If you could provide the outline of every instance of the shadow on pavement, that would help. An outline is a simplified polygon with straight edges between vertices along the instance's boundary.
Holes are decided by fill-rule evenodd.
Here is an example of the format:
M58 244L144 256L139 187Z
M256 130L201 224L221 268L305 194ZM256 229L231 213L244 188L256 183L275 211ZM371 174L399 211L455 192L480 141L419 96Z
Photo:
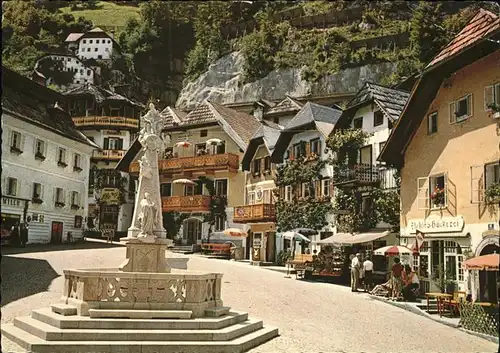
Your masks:
M7 256L2 256L1 267L1 284L2 288L1 295L1 305L3 306L13 301L41 292L47 291L52 281L59 276L49 263L46 260Z
M76 242L78 243L64 244L28 244L25 248L9 246L2 246L1 251L2 255L19 254L24 254L42 252L65 251L70 250L93 249L102 249L109 248L122 247L122 245L114 244L110 243L90 242Z

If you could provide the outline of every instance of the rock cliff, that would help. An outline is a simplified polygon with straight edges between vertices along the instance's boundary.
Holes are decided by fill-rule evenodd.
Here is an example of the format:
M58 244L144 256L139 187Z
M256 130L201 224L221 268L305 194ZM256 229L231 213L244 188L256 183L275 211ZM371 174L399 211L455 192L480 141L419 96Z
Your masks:
M249 83L244 84L243 71L243 57L238 52L234 52L221 58L212 64L209 69L195 80L184 85L176 102L176 107L187 110L192 109L205 99L220 103L246 102L259 99L278 100L288 95L295 97L311 95L324 95L338 93L356 92L367 81L378 83L385 77L390 75L396 67L394 63L380 63L342 70L335 74L324 77L317 82L308 82L301 79L301 69L280 69L272 72L262 79Z

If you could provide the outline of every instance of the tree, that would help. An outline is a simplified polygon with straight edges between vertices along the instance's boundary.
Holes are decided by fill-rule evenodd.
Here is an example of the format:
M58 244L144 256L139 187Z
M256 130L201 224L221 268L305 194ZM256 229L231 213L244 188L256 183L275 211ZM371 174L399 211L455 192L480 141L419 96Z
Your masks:
M174 239L177 235L185 219L186 219L191 215L188 213L183 213L171 211L169 212L163 213L163 225L167 233L167 239Z

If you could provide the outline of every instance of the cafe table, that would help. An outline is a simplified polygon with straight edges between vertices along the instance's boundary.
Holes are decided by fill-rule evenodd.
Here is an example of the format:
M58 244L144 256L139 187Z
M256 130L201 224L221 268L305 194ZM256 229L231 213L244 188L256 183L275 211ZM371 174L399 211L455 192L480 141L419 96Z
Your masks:
M454 296L453 295L445 293L435 292L427 292L429 293L425 293L425 294L427 301L427 312L430 313L429 304L429 299L434 297L437 301L437 305L438 313L441 317L443 313L444 309L444 306L443 301L447 298L451 298Z

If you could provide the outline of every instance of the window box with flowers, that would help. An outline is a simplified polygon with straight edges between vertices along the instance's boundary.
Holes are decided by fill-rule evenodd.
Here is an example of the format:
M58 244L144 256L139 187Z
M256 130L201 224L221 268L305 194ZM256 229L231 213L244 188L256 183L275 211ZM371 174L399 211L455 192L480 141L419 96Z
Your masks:
M495 103L491 103L487 105L487 107L490 111L490 115L495 119L500 118L500 105L499 105Z
M75 166L74 165L73 170L77 172L81 172L83 169L82 168L78 166Z
M432 192L430 196L431 202L433 206L433 207L438 208L443 207L445 204L445 190L436 186Z
M71 207L72 210L76 210L80 209L80 206L75 204L72 204Z
M492 183L486 188L485 193L485 202L489 204L493 203L500 202L500 183Z
M63 167L63 168L67 167L67 163L60 161L58 161L57 164L59 167Z

